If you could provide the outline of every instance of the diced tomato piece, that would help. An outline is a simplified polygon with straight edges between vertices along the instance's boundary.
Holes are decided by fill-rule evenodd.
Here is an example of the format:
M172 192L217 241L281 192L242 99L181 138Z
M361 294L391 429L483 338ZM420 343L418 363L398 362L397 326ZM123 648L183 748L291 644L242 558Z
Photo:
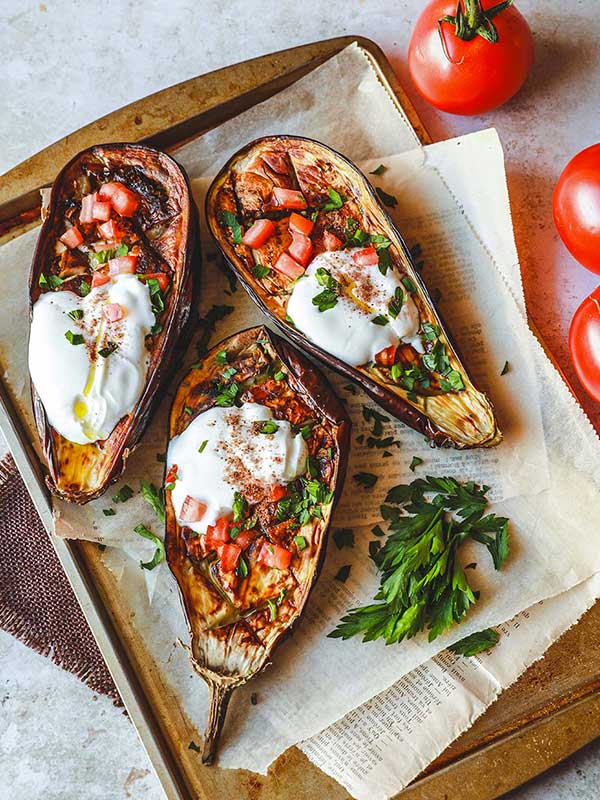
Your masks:
M143 281L146 281L150 279L154 279L157 280L160 289L163 293L168 288L169 282L169 277L167 273L139 273L138 278Z
M178 478L178 464L173 464L169 469L165 477L165 486L175 482Z
M98 233L106 240L118 241L123 237L123 233L113 219L110 219L97 227Z
M124 184L117 182L110 182L105 184L99 189L98 196L99 200L109 200L114 210L122 216L127 217L132 217L139 204L136 194L129 189Z
M110 276L106 273L94 272L92 279L91 288L95 288L104 285L109 282Z
M111 276L123 274L135 274L137 265L138 256L126 255L128 256L120 256L109 260L108 262L109 272Z
M278 207L292 209L304 209L307 207L307 203L301 191L279 187L275 187L273 190L273 203Z
M110 322L114 322L119 320L123 318L124 314L124 310L122 306L118 303L109 303L103 306L102 312L104 317Z
M83 241L83 237L79 230L76 226L72 226L60 237L60 241L64 243L68 248L72 249L78 247Z
M82 199L79 221L82 223L90 223L94 220L93 213L94 205L97 199L97 194L95 193L85 195Z
M249 229L245 233L242 239L242 243L254 249L261 247L275 232L275 227L272 221L268 219L260 219L255 221Z
M93 219L100 221L109 221L111 214L111 202L100 201L96 200L93 205L92 211Z
M215 549L230 539L229 530L229 520L224 517L219 517L214 526L210 525L207 527L206 536L206 547Z
M327 251L334 251L338 250L342 248L343 242L334 234L330 231L326 230L324 233L324 246Z
M253 542L256 537L256 532L252 530L239 531L241 532L235 538L235 542L243 551Z
M304 274L304 268L287 253L283 252L274 264L274 268L278 271L294 280Z
M287 489L284 485L278 484L271 487L269 498L271 502L275 502L281 499L289 493Z
M305 267L310 259L313 249L312 241L308 237L301 234L293 234L292 238L292 242L288 248L289 254L300 264Z
M288 225L291 232L300 234L308 237L313 230L314 224L311 220L304 216L293 211L289 219Z
M287 549L276 544L265 542L262 546L257 559L259 563L282 570L288 569L291 562L292 553Z
M233 572L235 569L242 551L239 545L232 543L228 543L223 545L220 552L221 566L222 571L227 572Z
M363 266L368 266L377 265L379 261L379 257L374 247L367 247L362 249L354 251L352 254L352 258L354 262Z
M199 522L205 514L207 508L206 504L188 495L184 501L179 515L179 519L184 522Z
M375 355L375 359L376 363L382 366L387 367L391 367L395 363L396 351L397 349L395 345L390 345L390 346L381 351Z

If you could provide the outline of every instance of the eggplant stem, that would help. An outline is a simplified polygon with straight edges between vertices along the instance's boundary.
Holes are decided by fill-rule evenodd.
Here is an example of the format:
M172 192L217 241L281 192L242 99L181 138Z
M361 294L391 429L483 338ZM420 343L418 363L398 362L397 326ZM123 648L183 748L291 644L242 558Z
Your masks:
M213 682L209 682L209 708L204 740L204 746L202 756L202 763L206 765L212 764L216 753L219 738L224 722L230 698L234 688L230 686L223 686Z

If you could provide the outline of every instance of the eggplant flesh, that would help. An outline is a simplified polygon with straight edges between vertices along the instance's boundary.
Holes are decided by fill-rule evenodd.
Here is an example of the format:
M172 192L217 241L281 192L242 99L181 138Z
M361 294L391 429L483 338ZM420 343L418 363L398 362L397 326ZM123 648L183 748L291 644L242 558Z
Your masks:
M325 145L306 138L279 135L254 140L233 155L216 176L206 197L206 214L210 230L223 255L254 301L297 345L332 368L356 381L377 403L403 422L426 435L433 444L461 449L494 446L502 440L491 400L473 384L414 264L407 247L365 176L350 161ZM313 257L330 249L333 235L341 247L368 246L372 238L389 241L383 256L408 288L419 313L420 334L428 360L409 344L398 342L394 365L376 360L355 367L322 349L292 323L286 312L294 281L274 267L280 255L286 251L292 240L288 227L290 212L278 203L275 188L300 190L307 205L300 212L315 222L310 234ZM256 220L266 218L274 222L275 232L255 250L242 243L242 235ZM331 189L338 193L344 203L332 203ZM455 382L447 380L449 373Z
M325 553L326 537L332 511L342 489L350 443L350 423L344 408L321 373L288 343L262 326L237 333L212 349L199 367L191 370L179 386L170 414L169 441L183 433L196 417L222 403L223 386L233 387L237 406L249 402L267 406L276 420L287 420L298 436L302 435L308 452L307 472L287 485L284 497L271 495L272 487L264 487L247 502L245 527L249 527L235 571L226 572L206 533L196 533L178 521L169 489L166 493L166 558L178 584L190 632L190 658L193 668L209 686L210 704L202 762L212 764L231 693L269 665L273 651L297 623L321 567ZM261 552L264 546L271 550L280 546L292 554L288 567L265 565ZM289 501L309 498L307 486L314 493L310 496L311 510L302 512ZM177 478L167 472L166 485ZM223 352L227 353L227 373L224 365Z
M194 280L193 270L199 262L198 214L185 173L171 157L153 148L141 144L117 143L94 146L79 153L61 171L53 184L33 259L29 279L30 313L42 292L70 290L82 296L89 290L95 272L108 272L106 264L94 264L92 240L104 238L98 230L100 222L80 223L81 200L107 182L122 184L134 194L138 204L133 215L122 217L112 212L121 237L112 247L124 242L138 254L136 271L137 275L164 273L167 290L162 292L164 308L156 312L157 332L146 339L149 362L145 385L136 405L130 413L122 417L105 440L81 444L69 441L50 425L43 405L32 381L31 390L35 418L43 453L48 466L47 484L53 493L67 501L83 504L100 496L123 471L128 457L139 441L169 376L169 368L182 341L191 310ZM71 249L61 244L59 239L72 224L82 231L84 245Z

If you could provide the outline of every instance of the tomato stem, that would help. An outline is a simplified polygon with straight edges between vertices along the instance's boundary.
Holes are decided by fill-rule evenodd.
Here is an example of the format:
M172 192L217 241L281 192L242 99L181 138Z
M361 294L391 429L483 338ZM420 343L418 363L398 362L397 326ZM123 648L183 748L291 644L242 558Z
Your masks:
M446 15L438 20L438 30L446 58L451 61L443 34L442 23L446 22L454 27L454 33L460 40L469 41L479 35L493 45L498 42L498 33L492 19L513 4L514 0L503 0L490 8L484 9L481 0L457 0L457 8L455 16Z

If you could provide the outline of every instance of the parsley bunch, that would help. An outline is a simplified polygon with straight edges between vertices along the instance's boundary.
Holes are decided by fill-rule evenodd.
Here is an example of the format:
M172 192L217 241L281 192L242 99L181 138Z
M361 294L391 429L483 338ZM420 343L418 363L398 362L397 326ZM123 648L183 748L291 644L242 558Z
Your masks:
M429 477L391 488L382 507L382 516L390 522L388 538L382 547L371 549L371 555L381 575L379 591L375 597L376 603L350 610L329 637L346 639L361 633L365 642L383 638L388 645L414 636L426 628L430 642L454 625L461 622L478 597L469 584L466 573L457 557L461 546L469 539L485 544L491 554L495 568L500 569L508 554L509 546L508 519L491 514L484 515L489 487L469 482L462 484L450 477Z

